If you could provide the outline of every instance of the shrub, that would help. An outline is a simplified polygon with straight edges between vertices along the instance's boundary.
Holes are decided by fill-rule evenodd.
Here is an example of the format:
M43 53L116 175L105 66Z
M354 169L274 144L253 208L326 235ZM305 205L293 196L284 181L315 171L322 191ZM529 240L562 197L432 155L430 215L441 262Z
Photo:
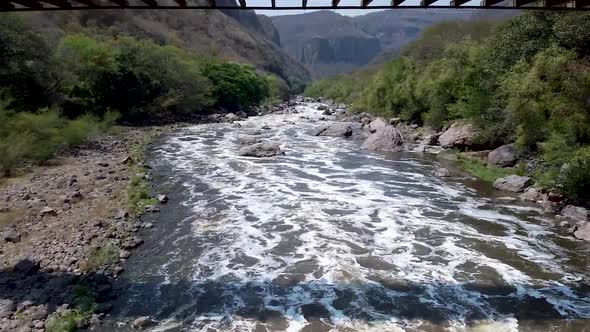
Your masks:
M32 162L37 163L42 162L52 157L60 146L73 146L81 143L93 137L108 128L112 120L98 121L95 117L87 116L72 121L62 118L57 111L50 109L43 109L36 113L9 111L0 103L0 174L7 175L13 167L24 162Z
M225 63L212 61L204 65L202 72L213 83L213 91L216 98L216 105L223 108L233 111L242 110L246 110L253 106L257 105L269 96L269 84L265 78L257 74L253 66L234 63Z

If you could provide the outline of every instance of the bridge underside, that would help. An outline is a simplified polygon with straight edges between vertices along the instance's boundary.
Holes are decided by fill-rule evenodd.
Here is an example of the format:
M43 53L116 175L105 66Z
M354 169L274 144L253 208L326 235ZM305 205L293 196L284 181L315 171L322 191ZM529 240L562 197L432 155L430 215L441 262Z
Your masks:
M308 0L283 1L279 5L277 0L268 0L268 5L259 5L253 6L248 4L248 0L239 0L238 6L227 6L217 5L216 0L203 1L204 5L196 5L189 0L50 0L0 0L0 12L15 11L41 11L64 10L111 9L215 9L270 10L335 9L386 9L433 8L474 8L505 9L516 8L527 9L572 10L590 10L590 0L483 0L478 4L472 5L474 1L464 0L440 0L420 0L420 5L410 5L404 0L393 0L387 5L373 3L373 0L359 0L358 6L340 5L340 0L325 0L323 5L308 4ZM286 6L284 2L290 3Z

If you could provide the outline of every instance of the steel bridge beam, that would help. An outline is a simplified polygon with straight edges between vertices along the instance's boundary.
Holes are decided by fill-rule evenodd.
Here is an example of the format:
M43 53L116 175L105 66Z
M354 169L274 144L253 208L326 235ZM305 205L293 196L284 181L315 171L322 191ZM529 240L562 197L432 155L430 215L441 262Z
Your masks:
M512 0L510 4L506 4L503 0L481 0L480 5L467 5L468 0L442 0L449 1L446 5L432 6L437 0L421 0L420 5L402 5L407 0L391 0L389 5L375 4L373 0L361 0L355 5L341 5L341 0L331 0L325 5L308 5L308 0L301 0L300 5L290 1L288 5L278 5L276 0L268 0L267 5L257 6L248 5L247 0L238 0L238 6L220 5L214 0L209 0L204 4L190 3L186 0L169 0L165 3L159 0L108 0L104 1L92 0L0 0L0 12L75 10L104 9L120 9L124 8L143 9L211 9L236 10L285 10L308 9L318 10L333 9L382 9L401 8L405 9L428 8L444 9L461 8L475 9L479 8L510 9L518 8L524 10L532 9L574 11L578 10L590 11L590 0Z

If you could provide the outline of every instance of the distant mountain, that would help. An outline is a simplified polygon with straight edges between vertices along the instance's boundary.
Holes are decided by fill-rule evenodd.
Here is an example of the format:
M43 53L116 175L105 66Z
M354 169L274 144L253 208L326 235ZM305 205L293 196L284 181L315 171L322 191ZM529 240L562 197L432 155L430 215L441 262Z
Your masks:
M323 77L350 71L374 61L376 59L384 59L392 56L402 47L418 37L424 29L439 22L448 21L480 19L495 19L507 17L513 15L505 11L486 10L486 12L470 10L402 9L404 10L387 10L354 17L343 16L332 11L320 11L298 15L274 16L272 20L279 33L282 45L286 52L309 68L315 77Z
M253 11L221 10L94 10L90 11L26 13L18 14L35 29L55 43L65 31L76 31L77 26L93 28L100 34L125 34L143 38L149 38L160 43L167 43L183 47L205 55L209 55L253 65L262 70L276 74L284 79L295 83L308 81L310 77L308 70L302 65L286 54L280 46L279 34L267 17L257 16ZM236 6L236 0L217 0L219 5ZM188 0L188 2L205 4L207 0Z

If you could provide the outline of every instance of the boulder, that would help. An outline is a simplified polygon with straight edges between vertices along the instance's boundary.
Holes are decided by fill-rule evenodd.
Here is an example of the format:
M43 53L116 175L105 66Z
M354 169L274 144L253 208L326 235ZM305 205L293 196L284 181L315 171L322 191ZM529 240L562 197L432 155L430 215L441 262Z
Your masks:
M233 113L229 113L225 115L225 119L231 122L231 121L235 121L240 120L240 117L237 115Z
M517 156L517 151L514 144L508 144L495 149L488 154L488 166L507 167L511 167L515 165L518 159Z
M590 220L590 212L588 209L576 206L571 205L567 205L562 211L562 216L568 218L572 220L583 222L586 222Z
M389 121L389 124L394 126L400 123L401 123L401 118L397 117L393 118L392 117Z
M329 109L327 109L323 111L322 115L330 116L334 113Z
M140 317L134 320L132 324L133 328L139 330L143 330L153 326L157 324L157 321L156 321L149 317L145 316L144 317Z
M165 204L167 203L169 199L168 196L161 194L159 195L157 195L156 198L160 204Z
M0 299L0 318L5 318L13 314L16 310L16 306L13 300L9 299Z
M450 177L450 171L446 168L445 168L440 167L435 170L434 170L432 174L435 176L440 177Z
M578 229L574 232L574 237L587 241L590 241L590 222L586 222L581 225L582 226L578 225Z
M493 185L495 189L508 191L515 192L522 192L533 184L533 180L529 177L513 175L510 175L505 177L497 179Z
M528 187L520 196L521 199L527 201L535 202L542 201L544 197L544 196L537 188L533 187Z
M47 215L52 216L57 216L57 211L54 209L50 207L45 207L40 211L40 215L43 216Z
M336 123L338 124L333 124L322 128L317 132L313 135L316 136L327 136L348 137L352 136L353 132L353 128L350 125L342 123Z
M404 147L404 141L402 136L400 132L394 127L387 125L379 130L369 135L369 136L363 144L362 148L370 150L375 150L391 152L396 152L403 151Z
M382 118L378 117L370 122L368 125L370 133L374 133L380 130L385 128L385 127L389 126L387 122Z
M280 148L279 144L273 143L259 143L248 146L242 147L239 151L239 156L245 156L261 158L262 157L270 157L279 155L283 155L285 154Z
M475 146L474 145L474 140L477 134L477 132L474 127L474 126L468 123L461 123L457 122L457 123L452 124L450 128L440 135L439 140L440 145L445 148L456 148L463 149Z
M322 111L328 110L329 109L327 105L322 104L318 106L317 109L317 110Z
M13 268L14 272L19 273L26 275L30 275L34 274L40 270L40 263L29 259L24 259L20 261Z
M19 233L15 230L11 228L8 229L3 232L3 237L4 241L8 242L12 242L15 243L20 241L21 239L21 234Z
M238 139L240 145L250 145L262 142L262 139L258 137L250 136L243 136Z

